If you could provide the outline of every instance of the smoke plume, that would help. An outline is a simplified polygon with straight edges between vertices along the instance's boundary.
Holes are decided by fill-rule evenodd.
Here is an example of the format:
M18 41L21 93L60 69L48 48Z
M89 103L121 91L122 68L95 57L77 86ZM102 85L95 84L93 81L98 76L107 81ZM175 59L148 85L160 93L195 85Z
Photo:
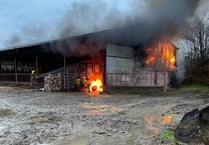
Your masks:
M22 40L18 34L16 33L14 33L10 39L6 41L5 45L7 46L8 44L8 47L13 46L20 45L21 44L21 40Z
M119 42L124 45L135 46L141 44L143 45L152 42L156 41L161 38L165 36L174 37L182 27L186 25L187 21L187 18L192 17L194 13L199 4L199 0L132 0L123 0L119 1L105 0L88 0L84 1L74 2L68 13L59 24L57 30L58 37L62 38L80 35L104 30L112 29L104 32L90 35L86 35L85 38L78 39L65 42L66 48L61 47L57 48L59 52L65 53L67 49L74 51L79 48L75 45L80 43L81 40L82 43L94 41L103 42L113 42L117 43ZM83 51L86 49L82 47Z

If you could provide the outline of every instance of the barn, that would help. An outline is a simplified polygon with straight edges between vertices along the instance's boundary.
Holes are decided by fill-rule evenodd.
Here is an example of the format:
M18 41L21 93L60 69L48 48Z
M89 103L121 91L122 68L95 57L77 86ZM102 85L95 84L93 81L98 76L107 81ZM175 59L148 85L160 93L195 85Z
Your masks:
M0 82L10 82L18 84L24 83L27 84L45 86L47 81L48 88L51 81L61 90L97 91L101 92L108 87L150 87L161 88L165 89L169 87L170 77L168 75L175 71L176 65L176 53L177 49L171 42L169 37L164 37L157 39L154 37L143 35L138 35L139 31L132 31L130 36L130 29L122 28L92 33L66 38L50 41L4 49L0 49ZM131 29L136 30L132 26ZM48 75L49 80L46 79ZM50 80L50 75L52 79Z

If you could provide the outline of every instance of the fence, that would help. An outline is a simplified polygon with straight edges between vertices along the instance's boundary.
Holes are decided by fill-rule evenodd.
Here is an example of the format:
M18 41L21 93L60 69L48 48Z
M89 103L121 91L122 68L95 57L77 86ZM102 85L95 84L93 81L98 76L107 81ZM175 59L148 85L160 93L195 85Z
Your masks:
M73 73L58 73L57 75L59 79L61 81L60 88L61 86L61 90L71 90L75 83L75 74Z
M122 86L137 87L161 87L165 88L166 87L167 79L167 73L165 72L135 72L133 73L107 73L106 76L106 86L111 86L116 87L114 86L119 86L124 87Z
M135 72L133 73L106 73L106 81L105 85L108 87L157 87L166 88L166 84L168 83L167 74L166 72ZM33 80L30 73L24 73L19 74L11 73L1 73L0 76L0 81L10 82L14 82L17 84L29 83L30 84L43 84L44 82L44 77L40 75L40 74L35 77L37 78ZM75 80L75 78L74 74L60 74L57 76L61 79L62 83L61 85L62 89L66 90L70 89L73 85Z
M39 78L37 80L35 75L34 77L36 78L32 79L31 73L18 73L20 74L16 73L0 73L0 81L7 82L15 82L17 84L31 83L36 84L43 84L44 80L43 82L43 78Z

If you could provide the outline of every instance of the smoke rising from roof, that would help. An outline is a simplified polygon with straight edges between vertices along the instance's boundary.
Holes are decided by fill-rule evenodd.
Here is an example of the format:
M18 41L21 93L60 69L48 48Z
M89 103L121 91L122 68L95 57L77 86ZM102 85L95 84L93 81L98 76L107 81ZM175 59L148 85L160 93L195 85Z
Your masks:
M135 45L148 43L156 41L162 37L167 36L171 37L175 36L182 27L186 25L187 21L187 18L191 17L195 13L196 9L199 5L200 0L133 0L123 0L119 1L105 0L88 0L84 1L78 1L74 3L70 9L68 14L64 17L63 21L59 25L57 31L58 37L62 38L84 34L94 32L101 31L107 29L113 29L109 31L95 35L89 35L85 37L85 41L94 40L94 39L101 42L119 42L125 45L129 45L133 46ZM67 44L70 49L77 49L77 47L71 46L76 44L74 43L70 40ZM79 39L75 42L79 44Z
M185 23L187 18L193 15L197 7L200 0L138 0L123 0L119 1L103 0L87 0L85 1L79 1L74 3L70 9L68 14L64 18L58 27L60 33L60 37L65 37L88 33L112 28L116 28L124 26L139 25L138 29L143 29L147 30L146 33L153 33L148 30L155 30L153 31L161 30L165 33L175 33L181 25ZM144 26L139 24L143 22L147 22ZM144 29L149 25L149 29Z
M201 0L122 0L118 1L110 0L76 0L69 6L69 10L63 18L58 24L54 23L51 25L54 25L53 29L47 30L48 23L38 26L34 25L28 26L30 27L25 26L20 34L24 35L17 35L15 33L11 40L7 41L7 46L12 45L19 45L25 42L29 43L29 41L35 42L36 40L43 41L45 39L60 39L99 31L108 30L104 32L93 35L87 35L84 37L77 39L69 39L63 44L56 44L51 46L53 50L64 54L67 50L76 51L78 47L76 45L87 42L95 41L113 43L120 43L123 45L127 45L134 46L140 44L145 44L157 40L166 35L173 36L186 24L187 18L193 15ZM84 51L86 45L82 45ZM63 41L58 41L58 43L63 43ZM62 48L64 44L65 48Z
M144 0L123 0L119 1L105 0L91 0L81 1L79 0L72 4L72 6L69 11L58 26L58 32L61 32L59 37L66 37L89 33L92 32L99 31L107 29L116 28L126 25L127 21L129 21L129 22L136 17L140 17L145 10L146 8L146 4Z

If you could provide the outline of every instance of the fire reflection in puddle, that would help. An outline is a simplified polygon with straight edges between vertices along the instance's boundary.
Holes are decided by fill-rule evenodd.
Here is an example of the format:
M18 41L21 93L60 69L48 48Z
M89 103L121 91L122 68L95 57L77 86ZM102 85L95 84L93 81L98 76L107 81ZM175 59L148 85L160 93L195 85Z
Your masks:
M160 132L160 128L159 130L157 126L159 125L163 126L161 125L167 125L171 123L172 123L173 119L173 116L169 115L165 115L167 116L159 116L161 117L157 116L148 116L144 118L144 122L149 125L151 125L151 129L152 128L148 133L150 135L158 135ZM149 127L150 129L150 126Z
M159 129L152 129L151 132L150 130L148 134L151 135L157 135L161 132L160 131Z
M145 123L149 124L153 124L154 122L154 118L151 116L147 116L149 117L145 117L144 122L145 120Z
M160 123L162 125L170 124L172 122L173 118L173 116L169 115L165 116L163 116L163 118Z
M169 115L167 115L165 116L159 117L159 118L152 116L148 116L144 118L144 122L150 125L152 124L161 125L166 125L172 123L173 119L173 116Z

